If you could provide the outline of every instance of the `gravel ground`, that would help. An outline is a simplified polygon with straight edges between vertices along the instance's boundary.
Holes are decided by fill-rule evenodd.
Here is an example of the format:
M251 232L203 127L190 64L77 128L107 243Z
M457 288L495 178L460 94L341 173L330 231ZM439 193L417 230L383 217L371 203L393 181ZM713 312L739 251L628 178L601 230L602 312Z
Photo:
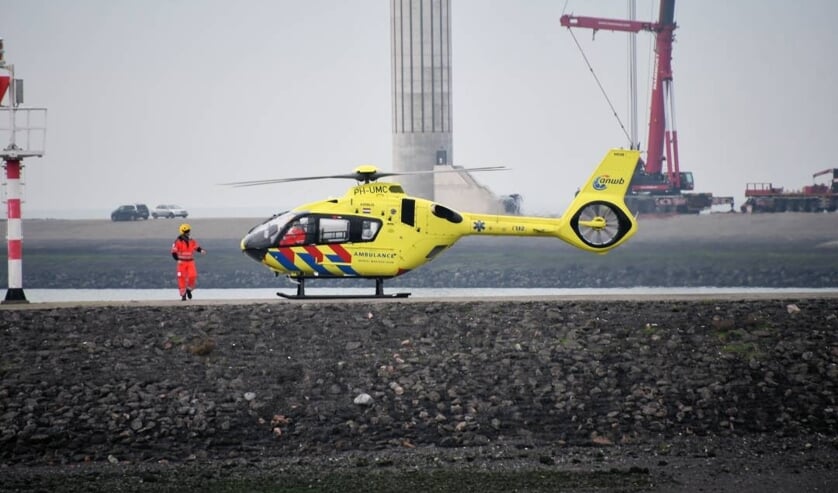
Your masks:
M838 491L838 407L838 307L834 296L783 299L458 301L254 303L81 306L0 306L0 491L476 491Z

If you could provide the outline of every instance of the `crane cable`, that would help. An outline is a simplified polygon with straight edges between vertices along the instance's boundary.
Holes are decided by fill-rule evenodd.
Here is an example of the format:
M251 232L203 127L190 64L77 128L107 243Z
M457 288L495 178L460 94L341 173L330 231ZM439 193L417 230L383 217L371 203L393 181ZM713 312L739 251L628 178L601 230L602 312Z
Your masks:
M595 72L591 64L584 51L570 27L567 27L568 31L571 35L583 58L602 93L621 129L629 142L631 142L631 138L628 133L624 125L616 111L610 99Z

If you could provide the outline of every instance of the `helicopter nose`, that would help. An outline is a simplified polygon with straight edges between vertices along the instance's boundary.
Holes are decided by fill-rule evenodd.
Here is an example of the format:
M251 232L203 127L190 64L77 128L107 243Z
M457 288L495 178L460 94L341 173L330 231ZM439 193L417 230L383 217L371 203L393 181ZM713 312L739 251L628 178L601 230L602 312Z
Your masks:
M255 237L253 235L249 235L242 239L240 246L243 253L257 262L262 262L267 252L267 248L261 238Z
M243 253L254 260L261 263L263 260L268 250L258 249L243 249Z

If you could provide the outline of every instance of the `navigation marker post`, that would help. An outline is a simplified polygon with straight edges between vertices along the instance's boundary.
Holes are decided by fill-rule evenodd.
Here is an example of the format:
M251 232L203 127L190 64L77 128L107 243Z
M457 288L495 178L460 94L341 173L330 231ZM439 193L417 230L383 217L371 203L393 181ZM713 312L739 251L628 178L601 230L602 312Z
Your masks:
M0 37L0 71L6 71L9 75L0 75L0 146L4 134L8 135L8 144L0 152L0 157L4 162L6 183L8 275L8 289L3 303L28 303L23 289L22 262L22 239L21 188L22 160L27 157L43 157L46 129L46 108L25 108L20 106L23 102L23 81L14 77L14 66L5 62L3 39ZM7 103L3 104L4 99L8 94Z

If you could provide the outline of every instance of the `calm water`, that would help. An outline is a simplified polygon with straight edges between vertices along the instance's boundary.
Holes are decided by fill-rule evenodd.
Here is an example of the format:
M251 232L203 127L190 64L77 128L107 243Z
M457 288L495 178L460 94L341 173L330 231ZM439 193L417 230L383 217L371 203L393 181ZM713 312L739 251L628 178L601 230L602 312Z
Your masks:
M720 288L710 287L688 288L672 288L650 287L595 289L554 289L538 288L528 289L454 288L385 288L385 293L409 292L413 298L451 297L500 298L546 296L577 296L640 295L748 294L768 294L801 293L823 294L838 293L836 288L817 289L809 288ZM27 300L31 302L119 301L138 301L179 300L177 289L127 289L123 290L75 289L24 289ZM280 288L248 289L198 289L194 292L196 300L242 300L247 299L282 300L275 294L279 291L290 294L294 293L294 287ZM314 288L306 287L306 295L358 294L372 294L373 288Z

